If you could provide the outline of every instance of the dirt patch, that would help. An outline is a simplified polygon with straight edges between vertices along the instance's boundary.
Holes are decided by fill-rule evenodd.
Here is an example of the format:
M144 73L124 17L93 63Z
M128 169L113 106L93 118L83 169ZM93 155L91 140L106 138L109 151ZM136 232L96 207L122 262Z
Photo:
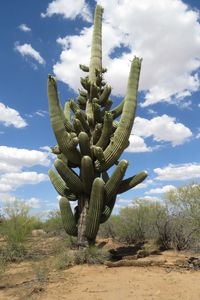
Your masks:
M76 266L59 271L55 269L55 262L57 250L55 247L55 241L59 249L62 245L62 240L50 238L44 238L43 240L35 238L32 242L35 252L39 253L39 260L29 260L25 262L13 263L8 266L5 273L1 275L0 282L0 299L7 300L58 300L62 299L83 300L122 300L126 299L149 300L175 300L179 299L190 300L200 300L200 272L189 266L183 266L187 262L192 263L194 259L190 260L191 253L168 251L152 254L138 258L137 256L139 247L131 246L126 248L124 245L110 241L100 241L100 247L115 250L114 252L123 256L118 262L114 261L111 263L119 263L127 260L128 266L117 266L109 268L104 265L82 265ZM143 248L142 249L151 253L152 249Z

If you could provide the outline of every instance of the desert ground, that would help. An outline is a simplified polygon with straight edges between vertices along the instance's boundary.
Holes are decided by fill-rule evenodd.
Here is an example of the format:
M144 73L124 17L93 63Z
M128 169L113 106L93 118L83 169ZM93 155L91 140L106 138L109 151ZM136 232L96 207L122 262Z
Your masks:
M158 254L154 253L145 257L138 257L137 259L129 252L123 260L102 265L86 264L67 267L59 270L55 267L55 263L59 250L63 252L63 240L57 237L36 237L31 239L30 244L30 249L35 256L19 262L13 262L7 265L5 270L0 276L0 299L5 300L23 300L27 299L48 300L66 299L79 300L110 300L117 299L121 300L126 299L149 300L175 300L179 299L186 300L200 300L200 271L186 264L191 254L186 252L165 251ZM113 248L117 251L123 248L122 245L109 241L104 241L104 247Z

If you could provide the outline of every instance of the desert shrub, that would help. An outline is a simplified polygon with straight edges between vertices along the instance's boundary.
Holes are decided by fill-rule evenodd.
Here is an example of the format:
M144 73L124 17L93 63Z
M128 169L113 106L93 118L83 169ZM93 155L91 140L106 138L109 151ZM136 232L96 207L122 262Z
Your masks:
M21 243L23 243L34 227L35 218L29 216L29 212L30 208L23 202L19 200L15 200L5 208L4 207L5 217L1 225L1 229L4 236L9 244L13 245Z
M86 248L84 249L80 249L74 252L74 264L86 264L84 263L91 264L102 264L107 260L109 259L109 254L107 250L96 248L98 247L93 246L93 247Z
M200 242L200 189L200 185L192 183L188 185L183 186L169 192L165 195L166 203L168 207L170 219L171 227L171 242L173 247L177 250L183 250L188 249L192 250L196 248Z
M29 215L30 207L23 202L19 200L15 200L6 207L4 209L5 218L3 220L1 224L1 233L4 237L7 243L5 247L2 249L1 254L5 257L7 261L14 261L21 260L26 254L26 250L24 242L26 241L28 236L34 227L35 222L36 218Z
M151 239L158 240L161 233L161 220L164 221L164 215L167 215L166 208L159 203L155 202L150 202L146 200L137 199L133 203L132 207L122 208L117 216L112 216L109 221L102 225L100 229L100 235L106 237L110 237L118 239L120 241L125 242L129 244L142 242L147 239Z
M58 270L62 270L73 265L74 263L74 257L72 253L73 252L66 251L66 250L62 252L57 255L55 262L55 268Z
M60 211L55 210L50 212L49 213L46 220L43 223L43 229L48 233L50 233L56 235L61 233L64 232L61 216Z
M144 199L135 199L131 207L122 208L117 216L112 216L109 221L108 221L100 227L99 235L103 237L111 237L129 244L134 243L142 242L145 240L154 240L161 249L166 249L173 248L177 250L183 250L188 249L200 252L200 185L193 183L170 191L165 195L165 199L159 202L154 202Z
M99 237L108 238L113 238L113 239L117 238L120 224L120 219L119 215L112 215L108 220L108 221L100 225L100 226L98 234Z
M44 283L48 280L49 270L49 269L46 262L42 262L38 263L34 263L32 266L32 268L35 274L36 280L40 283Z
M1 275L5 272L6 268L7 261L6 261L5 257L1 256L0 257L0 275Z

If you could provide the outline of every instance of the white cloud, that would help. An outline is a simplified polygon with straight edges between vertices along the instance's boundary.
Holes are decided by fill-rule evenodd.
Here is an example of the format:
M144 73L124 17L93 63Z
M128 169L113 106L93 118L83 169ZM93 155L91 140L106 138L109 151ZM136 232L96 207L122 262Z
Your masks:
M130 199L120 198L118 199L117 200L118 205L122 204L126 205L124 204L128 204L132 201Z
M145 194L160 194L170 192L168 191L176 189L176 187L172 185L167 185L160 188L156 188L148 190L150 191L145 192Z
M36 110L35 114L41 117L46 117L44 116L48 115L48 111L42 110L41 109L37 111Z
M31 167L37 165L47 166L51 163L48 157L50 155L46 152L44 152L36 150L32 150L16 148L14 147L0 146L0 173L4 173L15 172L19 171L24 167Z
M22 31L25 32L30 32L31 30L32 29L25 24L20 24L18 28Z
M190 129L181 123L176 123L176 119L167 115L163 115L154 118L150 120L144 118L136 117L133 129L134 134L144 137L148 137L152 136L154 140L158 142L163 141L172 143L172 146L183 144L188 138L192 136L192 133Z
M7 173L0 176L0 193L7 192L14 190L24 185L35 184L48 180L48 176L45 174L34 172L22 172L18 173Z
M97 2L104 7L103 39L103 58L104 64L108 69L106 77L113 88L113 94L118 95L124 95L126 89L127 79L131 60L135 54L143 57L140 85L140 90L145 91L145 99L142 106L153 104L161 101L176 102L184 101L183 99L193 92L199 89L200 84L197 72L200 65L200 25L198 22L199 15L180 0L167 0L163 1L151 0L132 1L124 0L113 0L109 1L105 0L100 0ZM76 90L78 83L79 74L76 73L80 58L83 58L83 63L89 64L89 52L88 45L90 45L91 37L90 32L92 28L85 28L79 35L66 37L62 44L63 50L60 57L60 61L55 64L54 71L59 80L66 82L72 88ZM117 58L112 59L109 55L121 45L125 45L129 49L129 53L125 52L119 54ZM78 74L73 77L72 74Z
M27 124L25 120L20 116L19 112L14 109L4 105L1 101L0 103L0 122L2 122L5 126L9 126L12 125L17 128L22 128L27 126Z
M15 50L19 52L23 57L30 57L36 61L40 64L44 65L45 64L45 60L41 57L40 53L34 49L31 45L32 44L28 44L26 43L22 45L16 44L15 46Z
M153 196L146 196L138 198L144 200L142 199L146 200L153 201L158 201L161 199L159 197Z
M197 139L200 139L200 131L196 136Z
M40 199L34 197L30 197L32 198L26 200L25 203L31 208L40 208L41 207L41 203Z
M69 0L53 0L48 6L46 12L41 14L42 17L50 17L55 14L59 14L63 16L64 18L69 19L74 19L78 16L81 16L84 20L89 21L91 21L91 14L88 6L85 0L75 0L77 1Z
M25 204L30 208L40 208L42 203L45 201L41 202L41 200L35 197L32 197L28 199L20 198L13 194L7 193L0 193L0 202L5 205L3 205L5 208L6 203L8 205L14 206L13 205L12 203L17 200Z
M200 178L200 164L196 163L184 163L186 164L176 165L170 164L166 167L162 168L158 168L154 169L154 171L157 175L156 179L159 180L167 181L174 180L189 180L197 178Z
M143 138L135 135L130 135L129 141L130 143L128 147L125 151L128 152L148 152L152 150L149 146L148 148Z

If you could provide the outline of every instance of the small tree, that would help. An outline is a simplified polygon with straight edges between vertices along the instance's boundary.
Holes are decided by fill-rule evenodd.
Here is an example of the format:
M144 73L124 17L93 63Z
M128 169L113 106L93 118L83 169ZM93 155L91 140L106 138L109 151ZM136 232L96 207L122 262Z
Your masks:
M168 206L172 229L171 232L171 237L172 243L177 250L183 250L181 249L191 248L194 243L200 238L200 185L192 183L191 184L183 186L169 192L165 195L166 201L167 206Z

